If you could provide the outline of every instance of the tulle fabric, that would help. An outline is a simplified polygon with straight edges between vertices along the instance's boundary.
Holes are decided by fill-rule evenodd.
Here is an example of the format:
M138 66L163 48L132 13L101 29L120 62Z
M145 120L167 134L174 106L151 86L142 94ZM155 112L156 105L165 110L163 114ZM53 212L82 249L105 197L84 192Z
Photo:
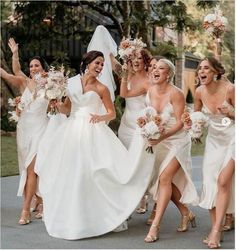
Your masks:
M113 39L109 32L103 25L98 25L100 26L97 26L89 44L87 48L87 51L96 50L102 52L104 56L104 66L102 71L98 78L98 80L106 86L107 86L109 90L111 95L112 101L116 100L115 99L114 91L116 90L116 86L113 75L112 71L112 67L110 58L110 54L113 54L114 57L118 56L117 55L117 45Z
M149 183L155 158L145 152L145 143L141 136L137 137L129 153L109 127L104 123L93 124L89 123L90 113L98 113L102 107L102 103L100 97L96 92L92 91L82 94L81 82L74 82L69 84L68 89L68 93L72 103L72 109L70 117L63 123L60 124L54 134L49 137L47 135L42 139L37 157L36 166L36 171L39 176L39 188L43 198L44 204L44 220L47 231L52 236L72 240L102 235L115 229L126 220L136 207L139 202Z

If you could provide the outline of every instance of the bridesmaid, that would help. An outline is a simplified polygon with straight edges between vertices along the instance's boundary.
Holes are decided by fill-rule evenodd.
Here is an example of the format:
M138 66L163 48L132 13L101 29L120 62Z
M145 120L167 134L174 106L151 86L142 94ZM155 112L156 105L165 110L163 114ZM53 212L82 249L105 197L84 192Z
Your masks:
M140 110L145 109L145 96L148 89L150 85L148 75L148 71L150 64L151 55L147 50L143 49L139 50L136 50L131 60L126 63L125 75L122 78L120 88L120 96L125 98L126 104L124 112L121 119L120 125L118 131L118 136L124 146L128 149L130 145L131 141L136 129L136 121L138 117ZM147 210L147 203L148 195L146 194L142 199L140 203L140 207L135 211L138 213L145 213ZM111 54L111 61L113 66L113 70L119 75L122 74L119 64Z
M179 202L183 204L183 205L188 204L198 205L198 195L191 179L191 157L190 153L191 145L191 140L188 134L183 129L183 124L181 121L181 116L184 111L185 103L184 96L181 90L176 87L171 83L174 76L175 67L168 59L160 59L157 63L155 68L151 75L152 79L155 84L149 90L147 94L147 102L150 106L154 107L159 114L164 116L169 115L170 117L163 134L158 140L154 139L150 139L149 142L151 146L155 146L154 148L156 156L156 169L158 170L155 188L154 198L157 204L155 217L151 226L148 234L145 239L145 242L150 243L159 239L160 222L167 206L171 198L173 184L179 192ZM193 227L195 226L195 217L189 215L186 217Z
M220 244L222 225L225 213L233 213L234 195L233 189L234 187L234 173L235 169L234 150L234 133L235 129L234 122L235 115L234 110L235 97L234 92L234 85L230 83L227 79L223 77L225 70L221 63L214 58L209 57L201 61L197 71L201 86L197 88L196 92L194 108L195 111L199 111L203 110L210 120L206 142L203 165L203 190L201 196L200 206L206 209L209 209L212 226L211 231L204 241L208 246L210 248L218 248Z
M14 40L10 38L9 45L13 53L12 62L13 60L13 70L16 75L9 74L1 68L1 77L14 86L17 87L21 94L21 102L25 107L21 112L17 127L17 143L18 159L20 174L20 181L17 195L20 196L24 195L23 207L20 218L18 223L21 225L25 225L31 222L30 207L32 199L36 192L37 180L37 176L34 171L35 161L39 142L47 126L48 122L46 114L47 112L48 102L41 93L42 93L39 85L38 87L35 80L35 75L39 73L44 74L48 69L47 63L41 57L35 57L29 60L29 67L30 77L27 77L20 69L18 51L18 47ZM40 210L36 217L40 218L42 215L42 205L40 205ZM40 203L42 204L42 199Z

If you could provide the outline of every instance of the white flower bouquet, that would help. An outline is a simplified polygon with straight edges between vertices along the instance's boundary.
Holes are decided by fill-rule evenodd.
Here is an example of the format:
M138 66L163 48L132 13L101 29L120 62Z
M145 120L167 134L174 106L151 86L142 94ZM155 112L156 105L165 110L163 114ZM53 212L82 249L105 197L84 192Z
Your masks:
M65 68L62 66L58 69L60 70L54 69L56 68L52 66L46 76L37 77L36 81L37 81L40 90L42 87L44 90L44 95L46 99L50 100L50 113L51 115L59 113L57 112L56 103L59 101L66 95L66 88L68 83L68 79L69 71L64 75Z
M165 131L164 126L166 123L168 119L168 117L166 116L158 115L156 111L153 107L147 107L142 111L141 116L137 119L137 123L140 129L141 133L142 136L148 140L149 139L159 139L161 135ZM145 150L149 153L153 153L153 150L152 146L148 146Z
M142 38L138 38L131 40L133 39L127 38L123 38L119 46L118 53L121 59L127 62L134 53L137 50L144 49L142 48L147 47L147 45L146 44L142 42Z
M215 37L218 38L227 30L228 22L227 18L223 16L221 10L220 12L219 8L216 8L214 14L208 14L204 19L203 25L204 29Z
M209 120L207 116L202 113L203 112L197 111L199 112L193 112L191 113L185 112L182 117L182 120L185 126L184 127L189 133L193 142L197 143L201 143L201 138L203 134L204 130L204 128L208 126L209 124Z
M9 121L14 122L16 122L17 124L18 121L22 110L24 109L25 105L22 101L21 103L21 96L18 96L12 99L13 98L10 98L8 99L8 103L10 107L14 109L15 110L8 111L9 117Z

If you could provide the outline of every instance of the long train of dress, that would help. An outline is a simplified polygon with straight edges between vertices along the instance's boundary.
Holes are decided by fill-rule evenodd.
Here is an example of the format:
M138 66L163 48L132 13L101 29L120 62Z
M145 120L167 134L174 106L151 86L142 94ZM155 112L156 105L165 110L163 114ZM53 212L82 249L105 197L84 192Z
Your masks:
M136 207L144 193L149 183L155 159L154 156L145 152L145 142L141 136L137 136L129 152L126 149L108 126L103 122L96 124L89 123L90 113L99 113L102 106L102 102L100 97L96 92L90 91L82 94L82 89L81 82L74 82L68 85L68 95L72 103L72 109L70 117L64 122L58 126L53 135L49 136L44 136L41 141L37 157L35 170L39 176L39 188L43 198L44 204L44 220L47 231L52 236L72 240L101 235L111 231L118 227L122 222L126 220Z

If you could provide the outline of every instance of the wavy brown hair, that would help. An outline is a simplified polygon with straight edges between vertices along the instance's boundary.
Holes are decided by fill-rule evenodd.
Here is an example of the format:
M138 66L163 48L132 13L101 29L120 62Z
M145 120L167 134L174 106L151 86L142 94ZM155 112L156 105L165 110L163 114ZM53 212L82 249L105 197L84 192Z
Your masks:
M197 73L199 70L199 69L201 62L207 60L209 62L210 66L217 74L217 78L216 78L217 80L221 79L221 76L225 74L225 69L223 65L221 64L222 63L215 58L213 57L207 57L205 58L199 62L199 64L197 68Z

